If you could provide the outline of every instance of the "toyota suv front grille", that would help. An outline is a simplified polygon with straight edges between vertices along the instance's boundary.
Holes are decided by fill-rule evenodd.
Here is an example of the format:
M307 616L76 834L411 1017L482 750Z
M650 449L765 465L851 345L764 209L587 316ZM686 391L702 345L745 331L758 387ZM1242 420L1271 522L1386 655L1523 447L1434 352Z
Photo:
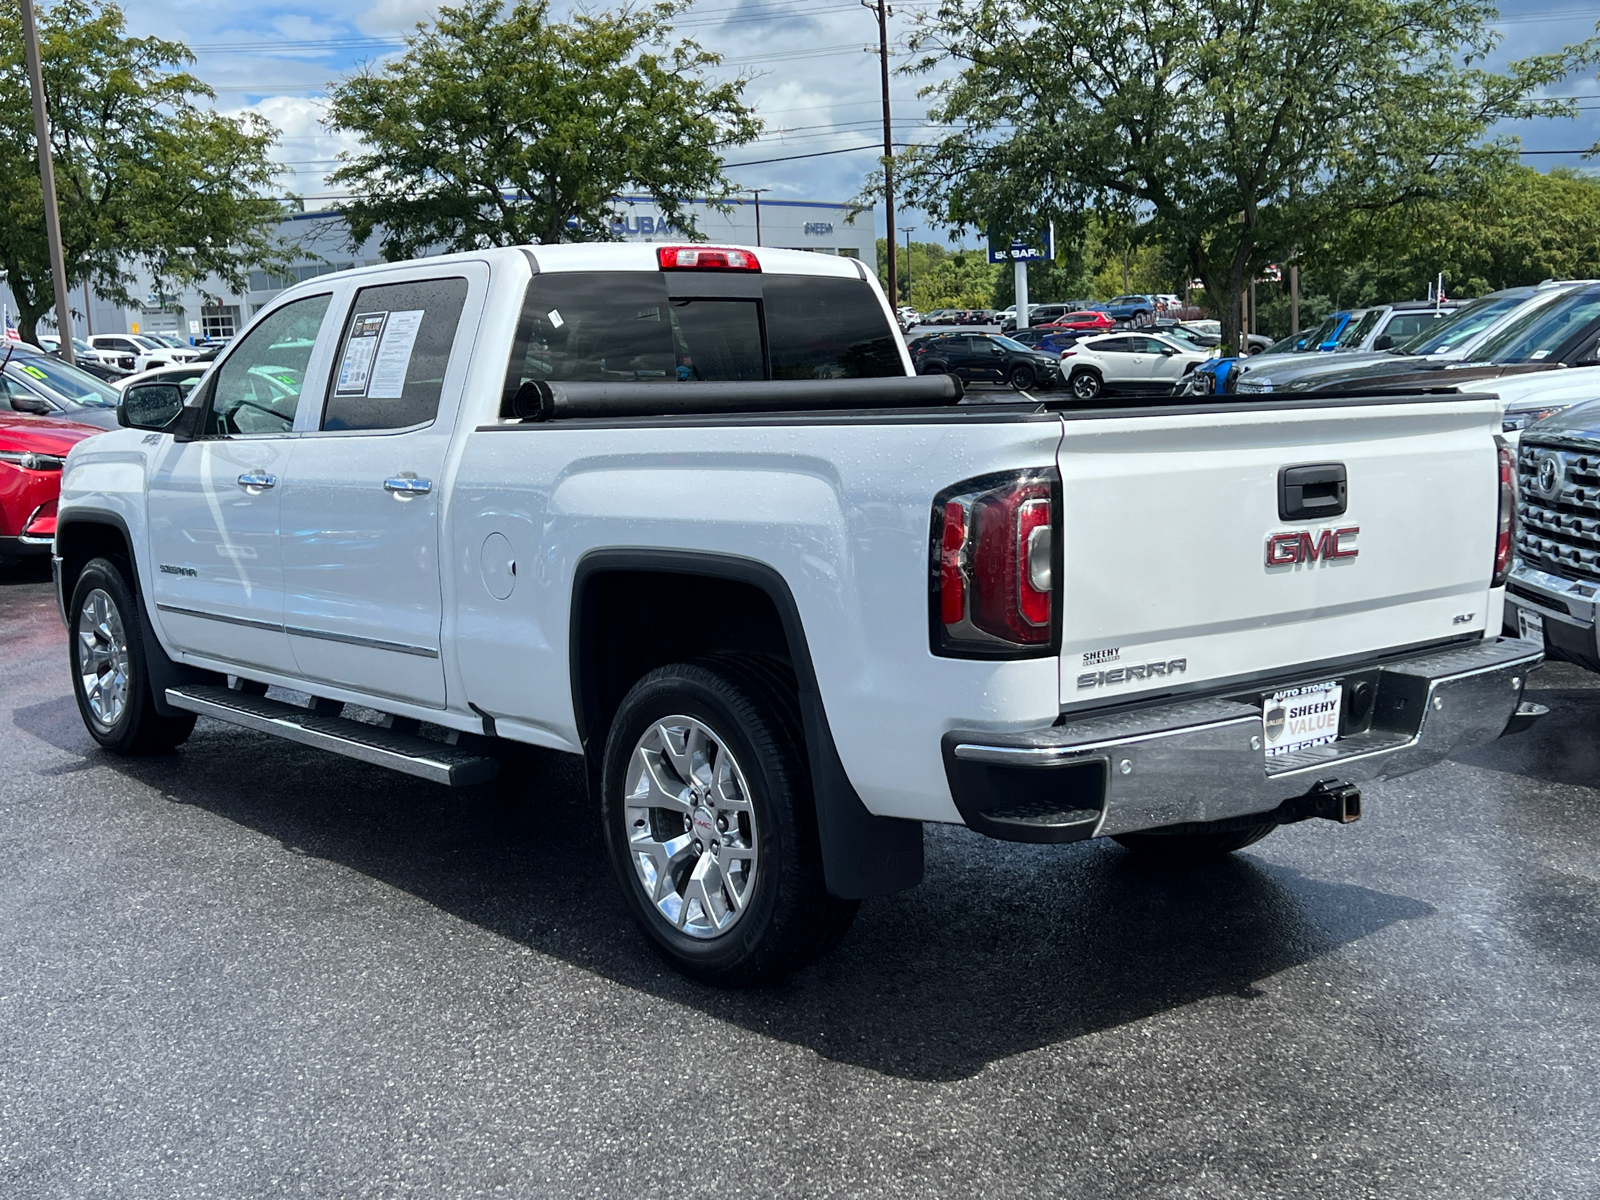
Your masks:
M1519 517L1516 544L1519 555L1528 563L1559 569L1591 579L1600 579L1600 452L1587 452L1522 442L1518 465Z

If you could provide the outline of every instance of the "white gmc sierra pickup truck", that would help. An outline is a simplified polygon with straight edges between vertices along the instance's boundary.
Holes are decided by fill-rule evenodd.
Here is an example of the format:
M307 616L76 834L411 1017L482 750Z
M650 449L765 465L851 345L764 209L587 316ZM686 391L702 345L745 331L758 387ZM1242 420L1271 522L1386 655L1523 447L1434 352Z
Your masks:
M921 822L957 822L997 839L1061 843L1102 836L1168 861L1228 852L1305 817L1356 818L1361 781L1407 773L1532 721L1521 690L1543 647L1498 635L1512 536L1513 462L1495 443L1501 406L1489 396L1278 399L1063 411L1023 393L974 404L950 378L916 378L877 282L854 260L769 249L603 244L491 250L323 276L289 290L262 311L188 397L159 382L128 389L118 429L75 447L64 470L54 559L77 699L92 737L116 753L171 749L201 714L452 785L489 779L504 739L584 756L616 876L644 931L678 968L724 984L770 979L826 952L844 935L862 898L914 886L923 872Z

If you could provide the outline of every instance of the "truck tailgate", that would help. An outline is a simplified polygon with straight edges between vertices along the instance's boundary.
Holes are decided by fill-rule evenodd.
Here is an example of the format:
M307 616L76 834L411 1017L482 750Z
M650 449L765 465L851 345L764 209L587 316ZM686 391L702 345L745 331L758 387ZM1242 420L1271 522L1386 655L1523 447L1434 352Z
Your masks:
M1497 400L1469 396L1122 416L1068 416L1058 462L1063 483L1062 705L1079 708L1225 682L1347 663L1362 656L1484 631L1487 623L1498 511ZM1325 463L1345 468L1346 511L1288 518L1280 514L1281 471Z

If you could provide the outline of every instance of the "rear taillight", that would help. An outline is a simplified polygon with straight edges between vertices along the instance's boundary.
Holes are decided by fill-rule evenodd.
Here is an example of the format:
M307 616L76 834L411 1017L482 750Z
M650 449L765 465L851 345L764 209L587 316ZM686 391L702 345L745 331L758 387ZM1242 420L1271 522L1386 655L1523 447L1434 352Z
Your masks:
M1498 449L1499 483L1497 536L1494 563L1494 571L1491 586L1501 586L1506 582L1512 565L1516 495L1516 476L1513 452L1502 444Z
M1053 590L1056 576L1058 491L1054 472L1034 471L970 480L947 490L936 500L933 513L932 648L936 654L960 657L1024 657L1049 652L1056 642L1057 616Z
M658 249L658 260L661 270L708 270L761 271L757 256L745 250L729 248L695 246L691 247L662 247Z

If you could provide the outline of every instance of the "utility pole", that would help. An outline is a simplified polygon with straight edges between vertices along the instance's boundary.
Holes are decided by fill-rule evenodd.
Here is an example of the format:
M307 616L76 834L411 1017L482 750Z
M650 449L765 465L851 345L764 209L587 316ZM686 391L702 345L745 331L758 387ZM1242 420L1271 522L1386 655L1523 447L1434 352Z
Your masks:
M1289 269L1290 275L1290 304L1291 336L1298 336L1300 329L1300 316L1299 269L1297 264L1292 264Z
M755 240L757 248L762 245L760 205L760 194L770 190L770 188L746 188L745 190L754 195L755 215Z
M861 0L862 6L876 10L880 36L878 51L880 57L882 94L885 214L888 290L891 307L899 307L899 295L897 269L897 242L893 235L896 229L895 222L892 153L892 126L889 81L889 55L887 33L887 20L892 11L886 0Z
M32 0L21 0L25 49L31 89L39 160L44 216L51 260L58 327L58 346L61 357L69 364L75 363L69 300L53 168L49 125L43 81L36 23Z
M899 228L906 236L907 284L904 297L907 305L911 303L912 280L911 276L912 268L911 243L911 235L916 226L904 226Z

